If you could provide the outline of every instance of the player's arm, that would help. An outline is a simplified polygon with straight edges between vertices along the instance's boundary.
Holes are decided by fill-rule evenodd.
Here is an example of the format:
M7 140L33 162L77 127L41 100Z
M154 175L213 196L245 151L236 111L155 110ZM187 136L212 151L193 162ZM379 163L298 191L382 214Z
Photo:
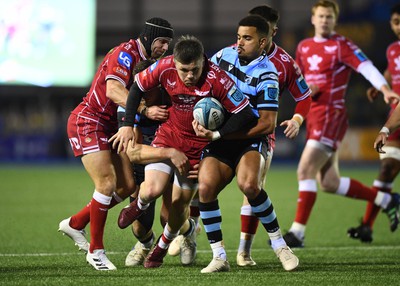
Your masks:
M287 138L292 139L296 137L299 133L300 127L307 116L309 112L311 104L311 90L304 78L298 65L291 58L291 64L286 66L287 80L286 85L288 90L292 96L292 98L296 101L296 105L294 113L291 119L283 121L279 126L286 126L284 133Z
M386 143L387 138L391 132L395 130L400 127L400 104L398 104L382 128L379 132L379 133L375 140L374 144L374 148L380 153L385 153L382 149L382 148Z
M126 106L126 102L128 94L128 90L125 87L120 81L113 79L109 78L111 79L107 79L106 84L106 94L107 98L111 99L114 103L125 108Z
M358 68L358 72L362 74L373 86L375 88L383 93L385 102L388 103L397 102L400 100L400 96L391 89L388 83L385 78L379 71L372 63L373 62L368 61L361 64Z
M281 123L280 126L286 126L284 133L287 138L292 139L296 137L299 133L300 127L302 124L309 111L311 103L311 98L312 97L308 96L303 100L299 101L296 105L295 113L294 114L290 120L286 120Z
M218 130L214 131L209 130L202 126L195 120L193 120L192 124L195 132L198 137L206 138L211 141L215 141L222 137L225 138L230 138L231 134L239 131L251 125L254 125L255 122L257 122L257 118L254 114L249 104L248 104L242 109L236 113L232 113L228 119Z
M184 153L177 150L173 148L156 148L148 145L140 144L136 143L135 145L129 143L126 152L131 162L139 164L146 164L163 161L164 160L170 159L171 161L176 167L181 175L185 174L189 171L190 165L189 161L187 157Z
M134 82L132 86L129 91L128 98L126 102L125 116L125 120L123 126L119 129L117 133L112 136L109 140L109 142L112 142L112 147L117 149L118 153L124 150L128 150L127 149L128 144L130 140L133 147L135 141L133 129L135 122L135 116L139 106L144 93L138 86L137 82Z
M237 132L229 134L224 138L229 139L242 139L258 137L269 134L273 133L276 127L277 121L277 117L278 113L277 111L263 110L258 110L259 116L257 121L251 127L249 126Z
M370 87L369 89L368 87L366 94L369 101L372 102L376 99L379 93L379 90L374 87ZM389 85L391 85L392 82L391 75L388 69L386 69L383 74L384 78L385 78Z

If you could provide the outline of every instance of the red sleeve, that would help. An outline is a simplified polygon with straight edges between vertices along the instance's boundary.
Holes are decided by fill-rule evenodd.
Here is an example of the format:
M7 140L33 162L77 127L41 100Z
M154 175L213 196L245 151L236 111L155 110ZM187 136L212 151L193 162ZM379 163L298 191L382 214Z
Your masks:
M161 69L160 66L164 65L161 62L164 60L159 60L153 64L143 71L139 73L135 76L135 80L142 91L147 91L152 89L160 84L160 80L159 82Z
M311 97L309 96L304 99L298 102L297 103L295 109L295 114L299 114L305 119L307 116L309 112L311 104Z
M357 70L358 66L362 63L368 61L369 61L368 57L364 54L362 50L348 39L344 39L344 40L339 41L340 45L340 58L343 63L355 70Z
M108 62L108 66L106 72L106 79L111 78L120 81L126 88L130 83L131 77L134 66L138 63L138 58L129 51L123 44L110 52Z
M213 96L218 99L227 111L231 113L237 113L249 104L249 100L243 94L236 86L234 82L224 71L218 70L208 72L209 79L211 74L214 79L211 84L214 90Z

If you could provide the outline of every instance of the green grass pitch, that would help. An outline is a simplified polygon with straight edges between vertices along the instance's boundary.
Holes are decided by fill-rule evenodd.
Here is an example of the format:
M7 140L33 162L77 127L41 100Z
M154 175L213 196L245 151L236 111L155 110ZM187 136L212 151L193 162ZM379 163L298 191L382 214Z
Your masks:
M105 233L105 243L108 256L117 267L118 271L104 272L96 271L86 264L84 254L78 251L70 239L57 232L59 222L77 211L90 200L93 190L93 185L82 167L41 166L37 167L19 167L3 165L0 170L0 285L184 285L400 285L400 230L390 233L387 217L383 214L379 215L374 230L374 241L370 244L363 244L347 237L346 231L349 227L358 225L365 208L364 202L332 195L320 192L306 231L306 248L294 250L301 262L297 271L285 272L267 243L268 239L265 231L260 225L255 241L252 255L258 265L249 269L236 266L236 250L238 245L240 226L239 216L242 197L234 182L222 192L219 199L223 218L222 225L231 273L200 274L200 270L208 264L212 255L203 229L198 239L198 253L195 265L188 267L180 266L179 257L166 257L163 267L157 269L129 268L124 266L125 256L136 242L129 228L121 231L116 224L119 211L126 203L117 206L109 212ZM265 187L273 202L282 230L288 229L294 217L297 197L297 185L295 167L290 165L282 166L273 164L266 180ZM369 186L377 175L378 166L370 168L344 168L341 175L356 178ZM154 229L158 236L162 231L157 217Z

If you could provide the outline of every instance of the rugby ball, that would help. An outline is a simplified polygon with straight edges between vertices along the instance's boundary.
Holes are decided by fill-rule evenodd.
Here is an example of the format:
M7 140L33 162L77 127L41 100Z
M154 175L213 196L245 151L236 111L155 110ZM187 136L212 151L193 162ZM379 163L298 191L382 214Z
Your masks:
M215 130L221 126L224 120L224 109L220 102L216 99L212 97L205 97L197 102L194 107L193 112L193 116L195 120L199 122L199 124L203 126L209 130Z

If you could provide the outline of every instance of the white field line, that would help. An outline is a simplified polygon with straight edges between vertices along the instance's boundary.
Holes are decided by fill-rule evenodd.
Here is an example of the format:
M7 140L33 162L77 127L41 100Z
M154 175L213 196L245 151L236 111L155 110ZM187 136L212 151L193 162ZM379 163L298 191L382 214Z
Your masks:
M362 246L354 247L356 246L334 247L317 247L295 248L293 252L302 251L308 251L306 250L315 251L333 251L331 250L340 251L352 250L367 251L371 251L394 250L400 250L400 245L392 246ZM63 256L82 255L85 253L81 252L68 252L66 253L0 253L0 257L31 257L52 256ZM110 251L106 253L109 254L115 255L121 254L125 254L129 252L127 249L127 252L114 252ZM267 249L258 248L256 249L252 249L252 252L259 252L264 251ZM209 249L206 250L197 250L198 253L208 253L212 251ZM236 249L227 249L227 252L236 252Z

